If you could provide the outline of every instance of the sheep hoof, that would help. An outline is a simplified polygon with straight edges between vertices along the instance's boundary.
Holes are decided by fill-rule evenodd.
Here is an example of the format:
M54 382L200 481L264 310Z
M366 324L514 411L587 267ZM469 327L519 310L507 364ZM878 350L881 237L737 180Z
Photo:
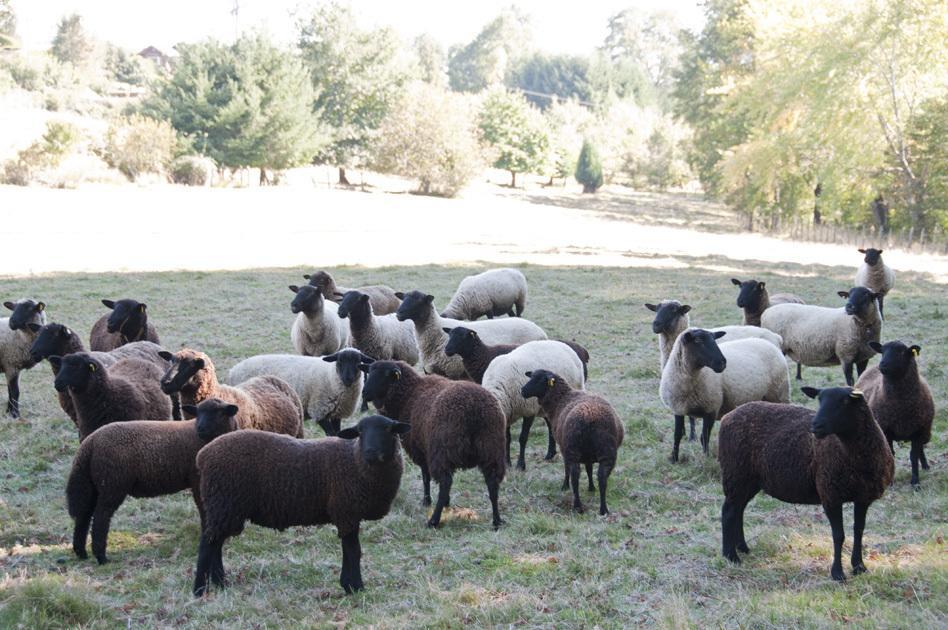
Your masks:
M844 573L841 568L837 569L835 567L831 569L831 576L834 581L843 582L846 578Z
M602 507L599 512L601 516L604 516L609 514L610 513L608 509L606 507Z
M554 451L550 452L548 451L544 458L544 460L549 461L555 458L556 452Z
M525 462L524 460L520 460L518 459L516 466L517 470L525 471Z
M575 504L574 506L574 510L579 514L583 514L585 511L584 507L580 504Z
M561 491L565 491L569 490L569 482L567 481L565 481L561 487Z
M749 547L747 546L746 542L745 542L738 543L737 548L740 551L744 553L750 553Z
M735 549L730 551L723 552L724 557L729 561L734 564L740 565L742 562Z
M494 530L498 530L501 526L505 524L505 521L501 518L500 518L492 522L493 528Z
M108 563L108 559L106 555L104 553L102 554L96 554L96 556L95 556L97 560L99 565L103 565L107 563Z
M427 522L427 527L432 528L438 528L440 524L440 520L436 521L430 518Z
M74 552L77 557L82 560L86 560L88 558L88 554L86 550L87 549L74 548Z
M864 564L861 563L853 566L852 571L853 576L858 575L868 572Z
M591 483L588 486L587 491L590 492L595 492L596 490L595 484Z
M206 596L208 591L206 585L199 586L195 586L192 592L195 598L202 598Z
M915 481L911 484L913 491L918 492L921 490L920 485L918 481Z

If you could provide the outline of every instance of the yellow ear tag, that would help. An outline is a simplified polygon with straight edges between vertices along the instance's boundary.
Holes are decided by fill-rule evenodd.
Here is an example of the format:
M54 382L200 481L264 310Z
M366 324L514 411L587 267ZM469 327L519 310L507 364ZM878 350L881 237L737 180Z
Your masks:
M555 384L555 379L553 378L549 378L548 381L548 388L553 388Z
M394 380L399 380L400 378L400 372L397 371L393 373L394 377Z
M96 367L95 364L91 363L89 364L89 368L91 372L95 372L96 371Z
M912 352L913 356L917 357L919 354L918 349L914 348L912 348Z
M143 314L145 311L145 305L140 305L139 309Z
M853 388L851 392L850 396L857 399L863 397L863 393L861 390Z

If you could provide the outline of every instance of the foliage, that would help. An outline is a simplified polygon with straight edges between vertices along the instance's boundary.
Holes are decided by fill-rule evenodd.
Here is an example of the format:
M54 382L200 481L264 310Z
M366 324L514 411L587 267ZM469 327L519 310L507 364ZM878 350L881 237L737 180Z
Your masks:
M544 111L559 99L574 98L583 101L589 101L592 96L589 80L589 63L587 58L573 55L553 55L537 52L525 58L512 70L506 80L506 86L522 91L529 102Z
M494 167L506 170L511 173L511 186L516 186L516 173L544 172L548 162L550 142L544 119L541 114L520 95L498 89L490 92L483 101L478 117L478 126L482 142L491 150Z
M453 47L449 52L448 71L451 89L464 92L478 92L501 85L508 73L509 69L514 67L527 50L531 41L528 17L515 7L511 7L486 24L474 39L466 45Z
M471 108L465 97L422 82L417 82L408 86L403 96L383 123L374 152L374 166L380 170L418 179L420 193L453 196L478 174L482 166L476 137L471 126Z
M0 0L0 35L15 36L17 29L17 17L14 9L12 5L12 0Z
M184 155L175 159L170 165L169 172L172 183L191 186L205 186L210 184L213 172L215 168L213 161L206 157L197 155Z
M57 27L57 31L52 43L51 54L62 63L70 63L78 67L85 65L89 60L94 48L93 43L83 28L81 15L71 14L62 18Z
M447 85L447 59L445 51L439 42L429 35L424 34L415 38L412 47L417 63L417 78L436 87L442 88Z
M57 121L49 121L43 136L28 147L20 151L15 159L8 160L4 165L3 183L14 185L25 186L31 182L39 170L57 167L78 142L80 137L79 130L71 124Z
M666 11L655 11L649 12L631 7L609 17L607 35L603 45L603 50L613 64L620 63L629 63L642 71L652 86L659 94L663 94L671 88L681 49L678 36L679 27L673 13ZM650 103L640 99L638 104L643 105Z
M603 175L598 153L592 143L587 140L583 144L576 166L575 175L576 180L583 185L583 193L595 193L603 184Z
M139 86L144 85L148 78L145 61L136 54L131 53L120 47L110 44L106 46L104 68L110 78L118 82Z
M921 184L918 189L920 213L927 218L926 225L939 225L944 229L948 229L948 94L940 98L933 98L921 103L915 116L911 119L907 131L907 150L914 173ZM898 190L904 183L904 178L894 178L891 187L896 193L895 199L905 199L912 192ZM898 165L892 164L894 158L891 154L888 158L890 172L898 172ZM903 213L901 226L897 215L894 227L900 227L906 224Z
M110 126L105 138L105 144L101 151L102 158L112 167L117 169L132 181L142 174L147 173L163 174L174 155L177 141L175 132L170 123L135 114L114 120Z

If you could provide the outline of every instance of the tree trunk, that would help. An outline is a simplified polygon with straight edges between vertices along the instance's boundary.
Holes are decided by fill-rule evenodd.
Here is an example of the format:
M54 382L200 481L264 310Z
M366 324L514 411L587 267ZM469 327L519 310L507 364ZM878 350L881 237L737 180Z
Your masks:
M349 186L351 185L346 175L346 169L343 165L338 168L338 176L339 178L338 183L341 185Z
M814 200L813 217L813 221L815 225L820 225L822 221L821 212L819 206L821 193L822 191L820 182L816 186L814 189Z
M258 182L259 186L265 186L271 183L268 177L266 169L261 167L259 170L259 178Z
M511 185L510 183L511 188L515 188L516 186L516 172L514 171L510 171L511 175Z

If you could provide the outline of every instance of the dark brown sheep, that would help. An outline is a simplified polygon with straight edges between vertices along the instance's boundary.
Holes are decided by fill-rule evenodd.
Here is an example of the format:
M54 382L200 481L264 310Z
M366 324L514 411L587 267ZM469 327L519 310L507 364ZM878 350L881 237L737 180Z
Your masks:
M107 352L131 342L140 341L150 341L160 345L160 341L154 326L148 322L146 305L135 300L125 299L115 301L102 299L102 303L113 312L103 316L94 324L90 334L90 347L92 351Z
M107 368L97 359L88 353L74 353L65 357L50 356L49 361L57 372L54 385L58 392L68 392L77 415L77 424L80 442L104 425L131 419L156 420L170 420L172 416L172 407L170 398L162 392L160 385L162 371L153 364L137 358L122 359Z
M173 354L164 350L160 355L172 364L161 379L161 389L167 394L180 393L182 405L196 405L209 398L219 398L240 408L236 418L240 429L255 429L303 438L303 410L299 396L284 380L272 375L254 377L233 387L219 383L213 363L205 353L185 348Z
M335 437L313 440L296 440L285 436L256 431L238 431L217 439L199 452L197 458L201 495L205 508L205 520L200 543L193 592L196 597L206 593L208 578L217 586L225 586L222 547L227 538L242 533L246 521L281 531L289 527L333 523L342 542L343 557L340 584L347 593L364 589L361 574L361 549L358 535L361 520L379 520L388 513L399 488L403 465L397 437L410 429L409 425L381 416L370 416L360 420L356 427L344 429Z
M759 282L754 279L743 281L732 277L731 282L740 288L737 300L737 306L743 309L743 324L754 326L761 326L761 315L766 309L775 304L789 303L806 304L803 300L794 294L784 293L769 295L764 282Z
M730 561L740 563L737 551L749 552L742 525L745 506L760 491L784 502L800 504L821 504L831 525L834 545L834 557L831 573L834 580L845 580L840 558L844 535L842 507L845 502L854 502L854 540L851 560L854 574L866 572L862 557L862 537L868 505L882 496L894 474L894 461L883 434L861 391L848 387L819 389L805 387L805 395L819 398L819 411L814 411L801 406L779 403L749 402L724 415L720 426L718 455L725 498L722 510L722 554Z
M492 522L495 529L502 524L497 502L499 486L504 477L506 464L505 417L493 395L480 386L469 382L452 381L437 375L421 376L404 362L377 361L362 369L369 374L363 389L363 399L372 402L382 413L411 425L413 430L401 439L410 459L421 468L424 491L423 505L431 505L430 482L433 478L439 485L438 501L428 524L431 528L439 525L443 509L449 504L454 471L478 467L485 478L492 508Z
M92 552L100 564L107 562L106 550L111 517L127 497L148 498L172 494L190 488L203 521L203 510L200 498L195 458L199 450L214 438L237 429L234 417L238 408L217 399L210 399L188 409L197 419L183 422L129 421L113 423L94 432L79 447L67 482L66 495L69 514L74 520L73 550L80 559L87 559L86 538L92 524Z
M572 485L575 510L580 513L585 512L579 494L580 464L585 464L589 491L595 491L592 475L593 464L598 462L597 478L599 482L600 504L600 515L608 514L606 500L607 480L615 465L618 449L624 439L624 428L613 407L604 399L599 396L571 388L566 380L547 370L537 370L525 373L530 380L522 388L521 393L524 398L536 397L551 423L564 460L565 477L562 489L566 490Z
M919 462L925 470L929 468L923 446L930 441L934 416L934 404L931 391L924 377L919 373L917 359L922 347L915 345L909 347L898 340L881 345L877 342L870 342L870 347L882 355L880 363L866 370L859 379L855 386L863 391L873 415L884 433L892 450L894 441L910 441L911 485L917 488L919 483Z
M400 298L396 297L394 288L383 285L374 285L350 288L338 287L329 272L318 271L312 274L304 274L303 278L309 281L309 285L320 288L322 293L326 298L339 303L347 292L353 290L369 295L373 313L378 316L384 315L396 312L401 302Z

